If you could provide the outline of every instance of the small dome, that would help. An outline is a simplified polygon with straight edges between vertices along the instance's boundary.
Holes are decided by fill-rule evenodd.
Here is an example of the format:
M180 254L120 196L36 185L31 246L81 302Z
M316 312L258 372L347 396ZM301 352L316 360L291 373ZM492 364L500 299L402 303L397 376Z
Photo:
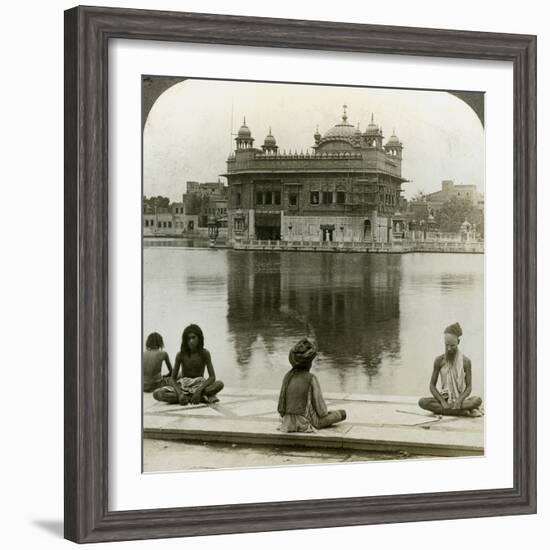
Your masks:
M246 124L246 120L244 117L243 121L243 125L240 128L238 132L238 137L241 138L251 138L251 132L247 125Z
M367 127L365 134L372 135L378 134L380 130L379 129L378 125L374 124L375 123L370 123Z
M395 130L387 142L387 145L400 146L401 144L398 138L395 134Z
M364 132L368 135L371 135L380 133L380 129L376 123L374 123L374 117L372 113L371 116L371 121L367 127L366 132Z
M264 146L276 146L276 141L271 132L271 128L270 127L268 135L265 138L264 142Z

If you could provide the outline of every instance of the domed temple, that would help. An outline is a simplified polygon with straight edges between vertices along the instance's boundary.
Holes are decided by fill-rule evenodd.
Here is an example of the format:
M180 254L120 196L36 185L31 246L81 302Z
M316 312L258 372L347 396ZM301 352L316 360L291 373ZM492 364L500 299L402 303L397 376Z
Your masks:
M244 120L235 140L236 148L227 161L227 173L223 175L228 179L229 191L228 218L228 239L232 243L260 240L277 240L307 242L329 241L346 242L389 242L392 238L392 216L400 209L402 185L406 181L401 174L403 144L394 133L386 142L381 128L375 123L373 115L365 131L349 123L345 105L341 121L321 135L318 128L313 135L314 145L306 152L282 152L270 128L261 148L255 148L251 131Z

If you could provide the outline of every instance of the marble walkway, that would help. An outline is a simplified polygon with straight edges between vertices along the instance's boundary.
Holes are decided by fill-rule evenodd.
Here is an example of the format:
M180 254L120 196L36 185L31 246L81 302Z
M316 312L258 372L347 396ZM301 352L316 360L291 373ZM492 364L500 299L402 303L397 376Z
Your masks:
M422 410L418 407L416 398L399 396L384 396L326 393L325 398L329 409L344 409L348 412L346 421L313 433L283 433L277 430L279 423L276 411L278 392L270 390L243 390L226 387L220 395L220 402L214 405L189 405L185 407L156 402L150 394L143 394L143 423L144 437L156 439L231 443L255 445L282 445L391 452L415 455L442 456L475 456L484 454L484 418L441 417Z

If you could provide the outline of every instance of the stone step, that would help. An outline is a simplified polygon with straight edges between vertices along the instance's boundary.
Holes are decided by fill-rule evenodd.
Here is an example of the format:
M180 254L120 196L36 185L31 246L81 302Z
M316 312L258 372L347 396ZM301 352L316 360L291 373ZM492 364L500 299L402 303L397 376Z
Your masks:
M484 452L484 418L440 417L417 408L416 398L391 396L363 396L351 394L325 394L329 408L345 408L348 413L348 419L329 428L310 433L285 433L278 430L279 422L276 410L277 392L270 390L251 390L225 389L219 405L197 405L184 407L155 402L149 394L144 394L144 437L154 439L165 439L252 445L294 446L402 453L431 456L482 456Z

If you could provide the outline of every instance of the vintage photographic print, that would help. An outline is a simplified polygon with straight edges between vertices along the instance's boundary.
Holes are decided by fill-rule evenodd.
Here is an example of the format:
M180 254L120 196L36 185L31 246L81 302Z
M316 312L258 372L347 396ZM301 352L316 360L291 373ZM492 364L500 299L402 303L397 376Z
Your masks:
M484 302L484 212L485 168L484 93L472 91L447 91L220 80L143 75L142 79L143 281L143 471L148 472L477 456L484 455Z

